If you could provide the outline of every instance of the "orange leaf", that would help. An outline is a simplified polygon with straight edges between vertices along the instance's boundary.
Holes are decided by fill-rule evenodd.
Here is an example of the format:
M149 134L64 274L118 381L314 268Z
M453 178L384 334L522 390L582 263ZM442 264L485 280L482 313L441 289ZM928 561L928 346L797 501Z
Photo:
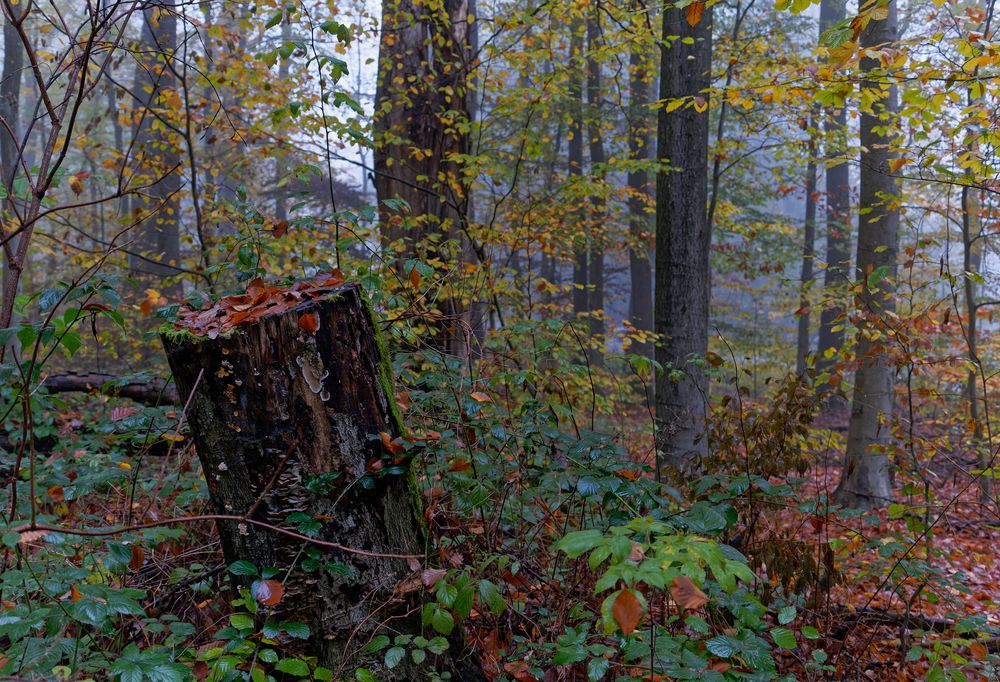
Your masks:
M133 543L131 546L131 557L128 566L133 571L139 571L144 562L145 554L141 545L137 543Z
M904 157L901 157L890 160L889 165L890 170L892 173L896 173L910 160Z
M72 602L76 602L82 599L82 595L76 587L75 585L71 585L70 594L70 599Z
M704 606L709 600L706 594L702 591L686 576L679 576L673 579L670 591L673 598L682 608L689 610L697 610Z
M404 447L402 443L394 440L392 438L387 432L380 432L380 438L383 445L390 454L396 455L403 451Z
M989 652L987 647L983 644L979 642L973 642L969 647L969 651L973 659L981 661L985 660Z
M303 313L298 320L298 325L301 330L308 334L315 334L320 325L319 318L316 313Z
M473 393L469 396L474 400L481 403L492 402L492 398L487 393L478 391Z
M411 268L408 278L408 280L414 291L418 291L422 278L420 273L415 266Z
M699 23L705 9L705 3L703 0L699 0L692 3L685 8L685 18L688 24L693 27Z
M638 470L623 470L615 471L615 475L621 478L626 480L633 481L639 480L642 476L642 471Z
M56 502L63 502L65 498L63 488L57 485L48 488L48 493L52 500Z
M612 616L621 629L624 635L628 635L635 631L643 613L643 606L630 589L624 589L619 594L614 601L611 608Z
M274 238L280 238L287 232L289 225L287 220L281 220L276 223L272 233Z
M254 597L259 603L268 606L273 606L278 604L284 595L285 589L281 582L274 580L255 581L252 589Z

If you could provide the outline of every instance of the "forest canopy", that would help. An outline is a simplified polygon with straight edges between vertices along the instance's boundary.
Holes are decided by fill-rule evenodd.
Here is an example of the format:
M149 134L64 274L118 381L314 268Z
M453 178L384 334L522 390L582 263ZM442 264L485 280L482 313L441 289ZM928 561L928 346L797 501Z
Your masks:
M1000 532L997 327L1000 194L1000 53L993 0L59 0L4 0L0 81L0 679L80 681L484 680L509 682L703 680L974 680L1000 676L1000 571L991 549Z

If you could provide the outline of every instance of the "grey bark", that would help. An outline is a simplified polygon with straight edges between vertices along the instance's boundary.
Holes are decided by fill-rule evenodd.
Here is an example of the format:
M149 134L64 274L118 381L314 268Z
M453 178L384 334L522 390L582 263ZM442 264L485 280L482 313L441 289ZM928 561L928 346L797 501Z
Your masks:
M571 179L582 175L584 133L582 100L584 87L583 82L584 77L583 70L579 66L579 60L584 48L583 39L583 27L576 22L571 28L572 34L570 44L570 78L568 91L570 114L569 136L567 153L568 173ZM589 275L588 242L584 235L580 234L575 237L574 246L574 259L572 276L573 286L573 311L577 316L589 312L589 295L588 291ZM584 218L577 213L576 220L578 224Z
M0 176L6 196L0 205L6 218L14 213L13 180L17 174L20 155L20 140L15 136L20 135L20 93L24 60L24 49L16 28L5 18L3 30L4 46L3 70L0 76L0 115L14 133L13 137L7 128L0 128ZM9 288L10 267L5 252L3 261L2 280L2 290L6 292ZM8 343L9 347L16 349L19 345L15 336Z
M693 469L708 449L704 435L708 385L703 366L707 350L710 291L709 247L710 229L707 216L708 148L709 133L708 90L711 84L712 8L707 6L699 22L693 27L687 23L684 10L668 6L662 14L663 43L660 72L660 100L695 96L705 106L700 113L694 106L685 106L668 113L665 107L658 111L658 158L672 169L657 174L655 328L661 339L655 357L664 369L655 383L658 463L678 469Z
M827 350L839 351L844 345L844 334L843 323L845 290L850 278L850 253L851 241L850 202L851 198L850 173L846 158L847 112L845 106L827 113L825 128L825 152L827 157L843 159L841 163L827 167L825 171L826 185L826 242L824 287L833 300L821 309L817 349L817 368L822 371L829 369L837 358L826 358ZM846 0L822 0L820 6L820 33L846 17Z
M131 209L134 220L142 220L136 227L136 242L133 250L143 253L148 259L131 258L131 266L136 272L160 278L176 274L180 259L180 206L179 193L182 185L179 148L163 139L153 125L156 117L152 111L146 111L135 133L136 153L143 164L147 182L156 182L144 191L133 195ZM163 94L177 87L174 72L166 62L173 59L177 48L177 21L173 9L175 0L164 0L156 6L145 9L133 88L134 106L138 108L165 109ZM172 297L178 297L180 283L164 288ZM166 11L157 11L158 6Z
M601 92L601 65L595 54L600 42L600 22L599 7L594 4L587 22L587 88L588 120L587 129L591 169L591 176L595 179L604 176L602 166L606 161L601 126L602 119ZM588 322L592 342L595 347L590 350L590 362L595 365L603 365L603 350L605 339L605 329L603 314L605 293L604 280L604 250L602 230L594 228L589 248L588 287L588 311L590 315ZM592 197L592 224L603 225L606 220L606 202L602 195Z
M651 229L651 217L647 211L645 197L650 193L648 173L642 168L634 168L627 173L627 182L630 192L628 203L630 239L629 258L630 288L629 319L637 330L652 332L653 311L652 282L649 242ZM647 161L652 145L649 117L650 89L649 80L651 67L648 56L636 44L631 47L629 58L629 158L634 163ZM634 344L633 349L637 354L651 357L653 353L652 343ZM645 12L645 0L635 0L632 5L633 10L640 18Z
M810 289L813 277L815 249L817 166L815 158L815 143L811 140L809 144L810 157L807 163L805 191L805 211L803 231L803 245L801 271L801 281L800 312L798 322L796 358L796 372L799 377L803 376L806 370L807 360L810 351L811 339Z
M890 463L887 450L891 442L890 423L893 405L893 381L895 369L890 355L892 336L886 326L887 316L894 311L894 281L896 276L899 220L899 187L888 166L895 155L890 149L891 139L881 129L891 122L898 108L896 87L888 83L877 59L867 57L861 60L862 88L881 90L886 97L873 104L872 112L861 112L860 131L860 208L859 212L856 278L864 283L857 297L859 312L856 373L843 476L834 495L835 501L851 507L867 509L885 506L891 499ZM898 38L896 1L890 0L886 20L872 20L862 33L861 47L872 48L894 43Z

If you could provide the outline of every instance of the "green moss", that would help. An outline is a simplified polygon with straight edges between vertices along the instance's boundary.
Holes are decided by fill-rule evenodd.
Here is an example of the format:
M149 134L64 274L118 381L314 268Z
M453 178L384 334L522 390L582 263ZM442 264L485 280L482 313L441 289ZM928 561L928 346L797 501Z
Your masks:
M165 339L175 343L201 343L212 340L209 336L196 334L188 329L178 328L172 323L167 322L161 325L156 331L158 335ZM228 338L240 330L233 328L217 336L216 338Z
M404 421L394 398L394 385L388 346L384 334L380 331L379 322L375 311L359 287L358 294L369 315L376 345L378 356L379 379L387 400L391 416L395 423L397 431L401 433Z

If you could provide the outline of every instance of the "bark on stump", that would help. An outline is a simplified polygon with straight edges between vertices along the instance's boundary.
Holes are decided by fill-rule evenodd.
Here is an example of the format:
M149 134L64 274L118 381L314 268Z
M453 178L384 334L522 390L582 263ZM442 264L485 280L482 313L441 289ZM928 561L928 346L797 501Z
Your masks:
M213 339L182 332L165 332L161 338L182 399L191 396L187 416L216 513L244 516L287 528L287 516L299 512L326 519L317 538L361 550L378 553L423 555L425 538L419 493L407 464L402 475L370 475L368 463L384 455L379 433L399 434L401 424L394 407L388 366L369 308L355 285L345 285L323 299L310 301ZM324 562L335 561L351 568L347 577L321 569L308 574L299 569L303 542L248 524L220 520L218 528L227 562L244 559L258 565L285 568L300 560L285 584L286 591L272 618L305 622L312 628L308 651L343 676L353 679L354 666L368 666L381 680L426 679L427 671L408 667L409 658L392 670L385 670L380 655L363 655L360 650L386 621L394 632L418 632L420 619L413 605L393 595L398 582L412 573L405 560L324 549ZM311 493L306 484L324 475L337 475L328 493ZM312 334L298 324L304 314L316 314L320 327ZM454 671L452 659L436 661L437 666Z

